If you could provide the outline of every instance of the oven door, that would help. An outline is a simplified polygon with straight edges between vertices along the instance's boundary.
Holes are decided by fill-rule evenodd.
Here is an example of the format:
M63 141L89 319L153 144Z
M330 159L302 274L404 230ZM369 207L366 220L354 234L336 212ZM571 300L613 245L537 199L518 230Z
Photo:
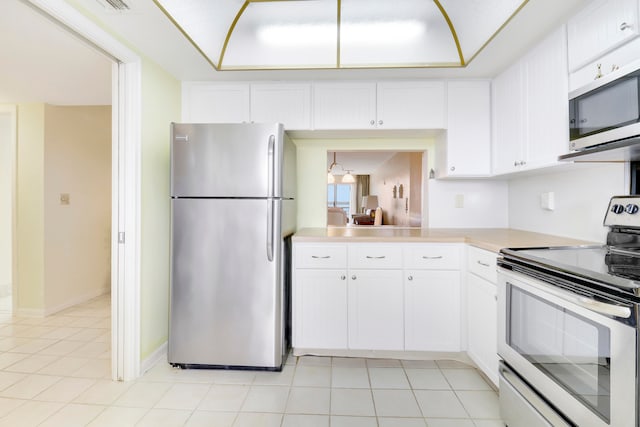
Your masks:
M498 285L498 353L535 391L573 423L582 427L614 426L619 427L637 427L636 394L636 329L623 322L632 314L630 308L600 303L522 274L500 268Z

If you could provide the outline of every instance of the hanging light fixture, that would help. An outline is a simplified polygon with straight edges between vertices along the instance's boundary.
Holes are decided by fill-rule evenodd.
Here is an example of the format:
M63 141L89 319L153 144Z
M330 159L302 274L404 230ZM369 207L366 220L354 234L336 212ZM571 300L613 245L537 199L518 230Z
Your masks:
M351 170L345 170L342 165L338 164L336 160L336 151L333 154L333 161L330 165L328 169L327 174L328 183L335 183L335 175L342 175L341 183L355 183L355 177L351 174Z
M343 175L342 179L342 183L355 183L355 177L352 175L350 170L346 170L346 174Z

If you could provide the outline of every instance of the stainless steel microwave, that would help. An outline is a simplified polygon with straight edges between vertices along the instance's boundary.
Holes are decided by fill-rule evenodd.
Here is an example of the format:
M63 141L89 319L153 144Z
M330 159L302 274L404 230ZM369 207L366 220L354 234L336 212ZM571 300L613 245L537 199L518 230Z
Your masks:
M612 72L574 91L569 94L569 110L570 150L582 150L613 142L635 138L640 138L640 60L630 65Z

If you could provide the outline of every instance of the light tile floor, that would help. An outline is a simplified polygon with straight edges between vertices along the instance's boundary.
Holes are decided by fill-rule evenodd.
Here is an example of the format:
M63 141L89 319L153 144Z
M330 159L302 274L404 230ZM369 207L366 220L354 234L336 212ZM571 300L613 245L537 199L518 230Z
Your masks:
M318 357L290 357L281 373L175 369L163 361L135 381L123 383L110 381L110 297L104 296L44 319L26 318L0 314L0 426L104 426L313 427L504 427L499 419L497 395L474 368L454 361L419 361Z

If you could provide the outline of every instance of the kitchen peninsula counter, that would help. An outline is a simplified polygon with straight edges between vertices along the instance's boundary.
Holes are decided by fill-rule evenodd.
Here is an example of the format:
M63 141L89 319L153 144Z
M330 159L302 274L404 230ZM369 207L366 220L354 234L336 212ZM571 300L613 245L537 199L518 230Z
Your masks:
M297 242L376 242L380 243L402 242L465 243L476 247L498 253L501 248L516 247L564 246L587 245L597 245L601 243L574 239L552 235L505 228L418 228L386 227L338 227L316 228L304 228L295 233L293 240Z

